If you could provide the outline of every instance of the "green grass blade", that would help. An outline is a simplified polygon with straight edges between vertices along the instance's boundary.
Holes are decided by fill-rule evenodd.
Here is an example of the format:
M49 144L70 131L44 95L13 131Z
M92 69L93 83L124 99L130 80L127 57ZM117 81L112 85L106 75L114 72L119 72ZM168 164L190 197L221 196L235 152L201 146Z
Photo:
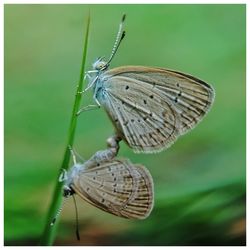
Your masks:
M65 150L64 156L61 167L60 167L58 175L56 179L56 185L47 217L46 223L43 234L41 238L40 244L48 246L53 245L54 240L57 226L57 223L53 226L50 225L51 222L61 204L62 198L62 187L63 183L58 182L58 178L60 174L62 169L68 169L69 165L70 157L70 152L68 146L73 145L75 133L77 122L77 118L76 113L80 108L81 98L82 94L77 94L82 91L83 87L84 74L85 70L85 64L87 53L88 41L89 33L90 15L88 15L87 24L85 35L83 50L81 67L79 81L76 94L71 118L70 125L68 133L68 138Z

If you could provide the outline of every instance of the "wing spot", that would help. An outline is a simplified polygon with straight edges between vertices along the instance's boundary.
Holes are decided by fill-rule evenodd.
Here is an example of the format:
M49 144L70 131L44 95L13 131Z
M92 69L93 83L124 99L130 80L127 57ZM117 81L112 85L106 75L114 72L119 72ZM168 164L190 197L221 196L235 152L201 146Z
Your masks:
M178 94L178 96L181 96L182 92L180 91Z
M115 181L118 179L115 177L114 180Z
M177 85L175 86L180 87L180 84L178 83L175 84Z
M118 119L116 117L115 122L118 122Z
M125 127L128 123L128 121L125 121L123 124Z
M100 166L100 163L97 163L97 166Z
M146 99L145 101L144 99L143 101L146 106L147 102Z
M174 102L177 103L178 103L178 99L179 98L175 97Z
M93 180L96 180L96 177L93 177Z
M127 91L129 88L128 84L125 88Z
M104 203L105 200L102 198L101 202Z
M153 99L155 97L152 95L150 95L150 98Z
M138 120L139 124L141 121L139 118Z
M122 101L122 105L126 104L124 103L126 102Z
M153 115L153 113L150 113L149 116L152 117Z
M86 190L87 190L87 193L90 189L88 186Z
M134 119L131 119L132 124L134 121Z

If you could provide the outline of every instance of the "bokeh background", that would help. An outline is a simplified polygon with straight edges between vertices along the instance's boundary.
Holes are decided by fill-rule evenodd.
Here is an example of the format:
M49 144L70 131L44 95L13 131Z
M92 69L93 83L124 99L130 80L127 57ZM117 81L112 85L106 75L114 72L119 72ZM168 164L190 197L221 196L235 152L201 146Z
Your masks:
M91 13L90 41L88 50L87 69L91 69L92 62L99 56L109 56L112 48L119 23L123 13L127 14L126 27L127 35L112 63L112 67L124 65L143 65L164 67L181 71L194 75L212 84L216 91L216 99L211 111L199 126L181 138L170 148L156 155L134 154L123 142L119 155L130 158L132 162L144 164L151 171L155 184L155 206L149 218L142 221L133 221L115 217L96 208L77 198L79 217L81 241L77 241L75 235L75 212L72 200L66 204L60 218L55 245L171 245L175 246L190 245L245 245L246 160L246 5L5 5L4 18L5 114L5 123L4 218L4 233L5 245L37 245L43 231L49 206L66 144L69 124L76 87L79 76L82 51L83 36L86 25L86 19L89 9ZM103 109L81 114L78 120L75 144L75 148L86 160L98 150L106 148L106 140L114 130ZM93 103L92 93L84 95L83 105Z

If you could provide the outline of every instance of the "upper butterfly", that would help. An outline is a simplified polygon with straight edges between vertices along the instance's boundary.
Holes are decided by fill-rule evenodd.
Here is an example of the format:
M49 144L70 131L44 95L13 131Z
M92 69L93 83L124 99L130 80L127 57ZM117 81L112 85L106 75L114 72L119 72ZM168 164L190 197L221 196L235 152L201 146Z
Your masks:
M93 70L87 72L86 77L90 78L89 84L83 92L91 88L94 90L94 99L99 107L103 106L115 127L118 134L135 152L151 153L160 151L174 143L178 136L186 133L198 124L210 109L214 100L215 93L213 88L205 82L197 78L190 75L172 70L162 68L142 66L123 66L108 70L109 65L125 35L125 31L122 31L125 18L125 14L120 25L116 40L110 58L106 63L101 57L93 64Z

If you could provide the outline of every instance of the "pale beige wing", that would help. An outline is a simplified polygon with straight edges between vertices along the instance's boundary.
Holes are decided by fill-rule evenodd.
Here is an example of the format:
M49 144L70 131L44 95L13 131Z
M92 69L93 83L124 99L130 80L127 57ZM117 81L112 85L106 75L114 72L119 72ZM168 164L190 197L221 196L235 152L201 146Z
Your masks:
M109 213L125 218L144 219L149 215L153 207L154 192L153 189L153 180L148 170L142 166L134 165L127 160L113 160L109 162L104 162L97 166L86 170L82 169L78 175L74 176L71 186L74 191L82 198L91 204Z
M106 96L100 100L111 119L117 130L129 145L133 148L135 152L156 152L168 147L176 140L178 136L187 132L195 126L204 116L209 111L214 99L214 91L212 87L206 83L192 76L186 74L165 69L137 66L127 66L113 69L108 71L101 77L101 81L103 82Z

